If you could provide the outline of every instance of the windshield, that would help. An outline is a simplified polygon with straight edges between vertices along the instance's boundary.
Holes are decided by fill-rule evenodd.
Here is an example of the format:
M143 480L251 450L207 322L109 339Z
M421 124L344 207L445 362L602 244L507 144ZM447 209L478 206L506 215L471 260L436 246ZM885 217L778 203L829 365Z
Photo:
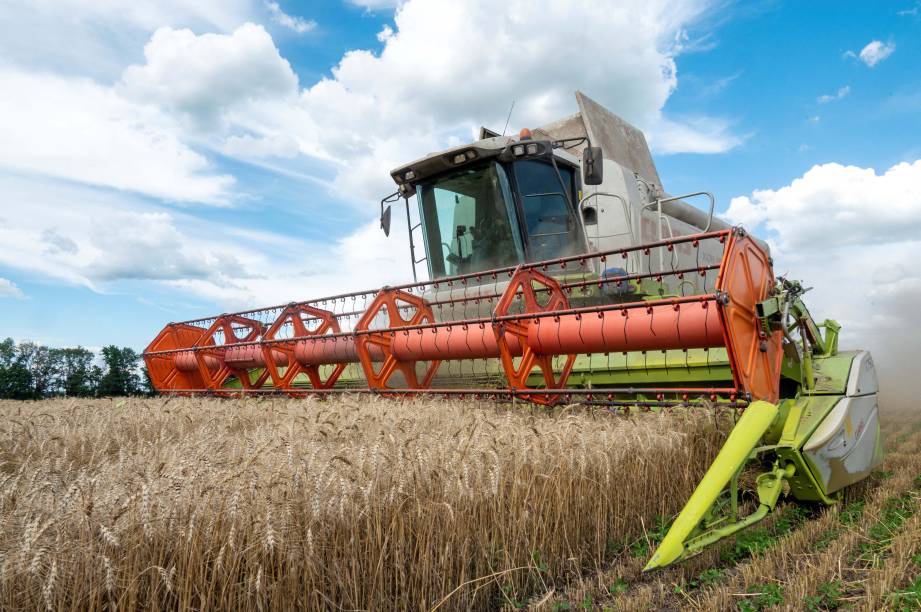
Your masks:
M556 170L551 164L537 160L522 160L513 165L518 188L521 197L530 252L530 257L534 260L542 260L568 256L581 252L581 242L577 223L564 189L572 194L574 176L573 169L560 165Z
M483 165L470 166L419 184L417 188L430 272L433 278L485 270L518 264L523 260L523 250L517 234L513 229L517 225L512 206L507 205L511 200L507 177L503 168L494 162Z

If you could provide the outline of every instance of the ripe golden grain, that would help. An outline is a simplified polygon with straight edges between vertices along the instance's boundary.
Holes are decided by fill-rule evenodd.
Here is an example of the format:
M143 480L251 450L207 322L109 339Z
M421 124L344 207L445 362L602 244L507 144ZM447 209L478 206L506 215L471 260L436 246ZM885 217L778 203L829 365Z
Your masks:
M398 401L358 396L331 400L285 400L130 399L118 407L109 400L55 400L31 403L0 402L0 609L71 608L92 610L179 607L218 609L428 609L486 609L566 586L575 578L594 572L659 516L677 511L716 453L731 416L703 410L634 414L628 417L571 408L547 411L524 407L507 408L488 402L425 399Z

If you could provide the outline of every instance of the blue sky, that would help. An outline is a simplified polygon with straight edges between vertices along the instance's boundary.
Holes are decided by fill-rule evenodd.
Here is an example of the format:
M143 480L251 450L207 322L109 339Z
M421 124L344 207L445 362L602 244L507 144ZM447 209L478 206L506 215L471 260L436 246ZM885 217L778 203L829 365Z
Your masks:
M782 187L816 164L835 162L879 169L920 158L921 110L921 12L899 15L916 8L911 2L772 2L746 3L747 9L729 7L724 22L713 30L712 50L678 56L678 87L665 108L676 113L717 112L734 118L737 133L749 135L744 144L722 155L675 155L657 159L664 183L674 192L695 191L702 181L711 186L725 205L732 197L760 189ZM858 51L873 39L896 45L893 54L870 69L858 60L843 55L850 50ZM834 95L843 87L850 88L844 98L822 104L817 101L821 95Z
M914 264L921 250L921 67L921 3L911 0L879 2L657 2L565 3L509 2L500 16L494 3L339 1L307 2L248 0L137 3L122 11L110 0L57 2L12 0L0 12L0 335L58 345L122 344L142 349L166 322L408 279L410 275L404 233L385 240L374 227L378 199L393 189L387 173L393 166L469 137L480 124L501 128L511 99L517 100L510 127L534 126L576 110L571 91L580 89L647 131L666 191L680 193L707 189L717 194L719 210L771 240L780 268L815 285L813 304L846 321L849 342L871 343L906 324L904 303L921 303L921 277ZM866 290L854 296L855 277Z

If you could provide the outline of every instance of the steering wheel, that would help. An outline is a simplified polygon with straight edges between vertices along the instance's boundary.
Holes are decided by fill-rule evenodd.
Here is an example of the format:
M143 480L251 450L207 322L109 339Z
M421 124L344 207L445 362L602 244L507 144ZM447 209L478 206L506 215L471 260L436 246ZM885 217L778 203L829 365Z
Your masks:
M460 256L454 252L449 244L443 242L441 243L443 250L447 250L448 256L444 258L448 262L454 265L458 265L461 261Z
M441 244L444 250L447 250L448 254L457 257L459 256L455 253L454 253L451 247L448 243L442 242Z

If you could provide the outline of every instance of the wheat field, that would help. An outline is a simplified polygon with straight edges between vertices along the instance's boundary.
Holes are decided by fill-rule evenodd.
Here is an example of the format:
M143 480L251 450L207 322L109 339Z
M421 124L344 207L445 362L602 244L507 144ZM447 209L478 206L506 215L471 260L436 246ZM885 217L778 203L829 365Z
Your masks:
M765 522L676 567L646 575L640 571L662 531L661 523L680 509L734 422L730 411L696 409L620 414L582 407L542 409L467 400L419 399L403 401L356 395L329 400L168 398L113 400L55 400L0 403L0 609L91 610L180 609L209 610L437 610L505 609L570 610L921 610L921 416L916 412L884 413L885 462L868 480L849 490L841 503L825 509L784 502Z
M547 410L467 400L420 399L403 401L351 395L333 400L246 399L236 400L173 398L110 400L57 400L0 403L0 608L61 610L216 609L459 610L542 605L604 570L613 559L643 540L657 517L677 512L714 455L732 422L732 413L698 410L622 415L584 408Z

